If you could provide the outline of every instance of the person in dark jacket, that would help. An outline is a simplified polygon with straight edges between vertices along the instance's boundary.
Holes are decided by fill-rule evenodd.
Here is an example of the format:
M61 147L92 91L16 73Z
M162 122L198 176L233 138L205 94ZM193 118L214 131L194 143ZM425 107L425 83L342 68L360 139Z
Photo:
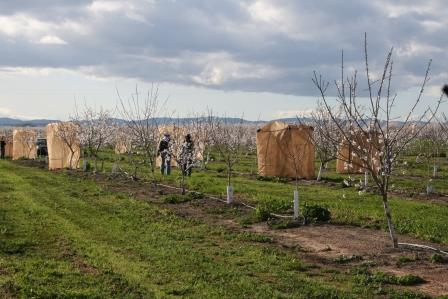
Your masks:
M161 165L161 174L164 175L170 175L171 171L171 163L170 142L170 135L167 133L165 133L163 138L162 139L159 144L158 155L160 155L162 160Z
M0 142L0 158L3 159L5 158L6 143L3 137L1 137Z
M181 167L183 174L184 175L191 176L193 164L194 143L190 134L186 134L184 142L182 145L181 156Z

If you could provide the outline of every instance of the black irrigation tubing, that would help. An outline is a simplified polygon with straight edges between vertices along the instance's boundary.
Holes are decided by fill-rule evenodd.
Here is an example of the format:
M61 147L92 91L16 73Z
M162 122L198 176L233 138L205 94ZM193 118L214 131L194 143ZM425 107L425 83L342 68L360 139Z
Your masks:
M294 217L289 215L285 215L273 213L270 213L270 215L271 215L278 218L289 219L293 219ZM225 203L227 203L227 201L223 200L220 198L213 195L208 194L204 193L204 195L208 198L219 201ZM167 188L172 189L178 190L182 190L182 188L176 187L170 185L160 184L162 183L157 183L157 185ZM257 208L253 206L240 201L237 202L248 208L255 210ZM184 189L188 192L196 192L186 189Z

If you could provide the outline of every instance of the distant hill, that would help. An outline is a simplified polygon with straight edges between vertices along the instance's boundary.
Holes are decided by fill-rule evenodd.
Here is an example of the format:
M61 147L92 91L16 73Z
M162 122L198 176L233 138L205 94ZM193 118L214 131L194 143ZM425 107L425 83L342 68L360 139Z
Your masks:
M44 126L48 124L57 121L55 120L41 119L29 120L25 120L10 118L0 117L0 126L22 127L37 127Z
M58 122L58 120L43 119L25 120L18 119L12 118L0 117L0 126L17 127L41 127L45 126L50 123ZM245 120L240 118L222 118L218 117L217 119L225 120L228 124L236 124L242 122L245 124L248 124L261 126L271 121L261 120L253 121L249 120ZM185 124L191 122L194 118L172 118L162 117L155 120L162 125L172 124L174 123ZM272 120L282 121L288 123L297 123L299 119L295 118L284 118ZM127 122L125 120L117 118L112 119L118 124L124 124ZM391 126L397 126L403 123L401 122L402 121L391 121ZM299 120L305 123L309 122L312 120L306 117ZM367 118L365 122L370 122ZM416 124L421 124L421 122L416 122Z
M57 122L57 120L43 119L28 120L24 120L12 118L0 117L0 126L19 127L40 127L45 126L50 123ZM181 118L177 119L169 118L162 118L164 117L156 119L159 124L171 124L174 122L178 122L184 124L192 121L194 118ZM246 120L239 118L225 118L226 122L235 124L242 122L246 124L262 125L268 122L263 120L257 121ZM289 118L285 119L278 119L285 122L297 122L297 118ZM115 118L114 121L120 124L126 124L126 120ZM223 119L222 117L217 119Z
M12 118L0 117L0 126L19 127L41 127L45 126L50 123L58 122L58 120L44 119L24 120ZM297 123L299 119L295 118L284 118L267 121L265 120L260 120L254 121L250 120L246 120L239 118L225 118L217 117L217 119L225 120L228 124L236 124L242 122L245 124L260 125L260 126L267 123L271 121L282 121L288 123ZM159 124L164 125L176 123L185 124L191 122L194 118L172 118L163 117L155 119ZM112 119L118 124L124 124L127 122L125 120L117 118ZM306 123L311 121L311 119L306 117L304 118L300 118L300 121ZM397 126L403 123L400 121L391 121L391 124Z

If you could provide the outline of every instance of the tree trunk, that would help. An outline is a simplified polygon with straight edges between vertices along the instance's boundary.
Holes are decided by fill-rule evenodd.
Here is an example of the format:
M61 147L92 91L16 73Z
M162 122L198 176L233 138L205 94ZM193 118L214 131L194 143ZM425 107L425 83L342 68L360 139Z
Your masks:
M318 174L317 179L317 181L321 181L322 173L323 173L324 163L321 162L320 165Z
M233 192L233 187L229 185L228 187L227 185L227 204L231 204L233 201L233 196L234 190Z
M294 209L294 218L296 221L299 217L299 212L300 214L299 207L299 192L298 190L294 190L294 199L293 203Z
M392 219L391 212L388 200L388 196L386 192L382 197L385 214L387 220L388 226L389 231L393 246L393 248L398 248L398 239L396 233L394 224Z
M227 194L227 204L231 204L233 201L233 186L231 184L231 170L229 166L228 171L228 177Z
M73 169L73 163L72 165L73 161L74 153L70 148L71 153L69 163L70 163L69 168L69 169Z
M185 195L186 193L185 179L185 175L182 171L181 187L182 191L182 195Z
M365 171L364 184L364 188L367 188L368 184L369 174L367 170Z
M89 163L87 159L84 159L83 162L82 170L83 172L87 172L88 170L88 163Z
M115 161L112 167L111 173L113 174L111 175L114 175L118 173L118 165L117 161Z

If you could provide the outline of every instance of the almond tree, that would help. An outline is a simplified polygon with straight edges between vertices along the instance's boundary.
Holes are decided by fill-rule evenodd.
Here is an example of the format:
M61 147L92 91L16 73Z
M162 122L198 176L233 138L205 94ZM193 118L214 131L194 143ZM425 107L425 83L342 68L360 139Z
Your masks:
M62 142L66 145L70 152L69 165L69 169L77 168L79 162L80 154L75 162L73 160L77 152L80 148L79 134L80 130L79 126L75 123L71 122L58 122L57 125L56 136L61 139Z
M424 89L429 79L430 61L428 65L420 91L416 99L406 114L394 114L395 101L398 95L392 93L391 87L393 66L392 56L393 48L388 52L382 72L377 80L373 82L369 64L367 45L367 39L365 35L364 46L365 69L367 85L367 108L362 108L358 96L358 82L356 70L350 78L345 78L344 71L344 59L342 54L341 81L335 82L337 93L337 102L342 108L342 116L346 124L345 127L339 122L329 101L327 94L329 84L314 72L313 81L327 110L342 136L342 138L352 143L354 154L359 158L361 166L368 171L379 190L382 200L391 240L394 248L399 246L389 202L390 181L393 174L394 163L406 146L414 139L433 118L441 103L442 95L433 109L427 108L420 116L415 119L416 109L421 102ZM401 122L395 122L398 116ZM419 127L415 127L414 123L419 123Z
M196 143L196 148L197 154L202 157L200 163L203 170L206 166L210 159L210 152L213 145L213 141L211 137L211 131L213 127L214 117L209 117L205 114L197 114L192 117L190 122L188 123L188 127Z
M182 125L178 118L173 125L170 131L170 136L171 140L169 144L169 148L171 156L177 164L180 171L181 177L181 184L182 194L186 194L186 181L189 173L191 172L192 168L199 164L202 160L198 158L198 151L200 150L198 146L199 140L194 137L196 135L191 134L189 125ZM188 133L192 136L193 146L190 153L187 148L185 138Z
M233 172L235 164L239 162L240 157L244 147L243 140L245 128L242 119L237 122L232 122L227 118L223 118L217 119L210 115L209 118L213 119L211 130L211 139L212 139L214 148L219 152L225 163L227 176L227 202L230 203L233 201L233 188L231 180L232 180Z
M138 171L142 163L141 157L139 157L139 152L136 151L139 143L131 132L129 128L126 124L120 124L115 121L113 128L113 136L111 142L114 147L115 151L115 160L112 171L113 174L116 174L118 170L122 170L121 169L118 164L119 159L121 155L126 155L129 163L132 167L132 174L129 175L126 171L122 172L127 175L134 180L138 180Z
M444 113L443 112L439 118L438 116L438 123L440 127L440 131L441 133L440 137L442 141L442 146L445 150L446 151L447 150L448 142L448 116ZM448 85L446 85L447 91L447 97L448 95ZM448 153L444 152L447 156L448 158Z
M327 164L337 158L338 154L338 143L341 139L341 135L336 124L335 124L322 101L318 101L316 109L311 113L311 120L309 123L314 129L311 138L316 148L316 154L320 163L319 169L317 177L317 181L321 180L323 172ZM340 113L337 109L334 113L335 120L339 122L339 126L342 126Z
M75 115L72 119L79 129L79 136L82 147L87 154L87 159L94 158L94 171L97 172L97 161L99 152L112 136L113 122L110 111L101 108L98 110L85 106L82 111L75 110Z
M256 138L256 134L258 129L258 125L246 125L245 127L244 136L244 140L245 156L248 157L251 155L256 155L257 149ZM250 167L250 172L251 174L255 173L255 171L257 164L257 158L253 159L252 160Z
M433 178L437 178L438 164L438 158L443 145L442 142L443 142L442 138L443 132L441 125L435 122L433 122L427 126L422 131L419 137L419 144L422 149L420 153L425 159L426 164L427 168L427 184L426 191L428 195L434 192L433 186L431 183Z
M299 181L301 177L301 171L305 162L308 158L309 149L313 144L312 138L313 134L313 128L303 124L299 125L289 125L286 130L286 134L291 135L284 140L288 140L283 144L278 144L278 148L281 150L283 155L288 162L292 164L294 171L294 180L295 184L294 195L294 218L298 220L299 214ZM298 134L302 135L305 138L301 141L294 138ZM297 134L293 131L299 131L299 133ZM300 134L300 132L301 130L304 133Z
M126 125L131 136L132 140L134 140L136 149L142 153L144 159L143 163L149 167L153 182L155 185L157 181L155 173L156 165L156 160L159 138L159 125L160 117L165 110L165 102L161 102L159 98L159 91L158 86L153 84L150 90L145 94L141 94L137 87L134 93L126 101L122 98L117 89L117 92L119 103L118 111L122 119L126 120Z
M17 135L18 141L22 146L25 152L22 153L22 157L27 159L34 158L36 157L31 153L36 149L37 134L35 130L28 129L21 132L21 133Z

